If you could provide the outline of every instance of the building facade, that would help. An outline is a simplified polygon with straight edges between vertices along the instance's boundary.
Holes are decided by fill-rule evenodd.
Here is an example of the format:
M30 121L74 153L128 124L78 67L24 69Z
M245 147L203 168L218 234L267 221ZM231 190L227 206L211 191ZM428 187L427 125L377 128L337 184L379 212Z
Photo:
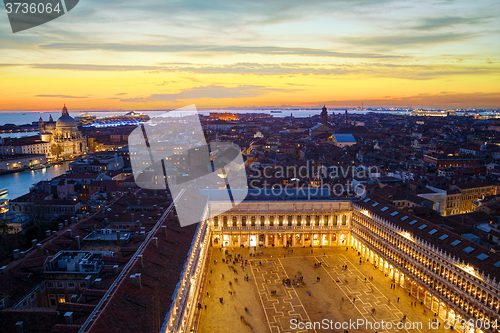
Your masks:
M63 106L61 117L55 123L55 125L51 115L48 122L46 124L40 117L39 124L39 131L42 141L51 143L50 144L51 157L71 158L76 155L81 155L87 153L87 141L85 137L81 135L80 131L78 129L76 121L70 116L66 107L67 106Z
M30 155L37 154L50 155L50 142L45 142L40 140L36 135L35 137L23 138L10 138L4 139L0 138L0 155Z
M371 262L377 268L386 273L388 277L441 318L452 322L472 319L492 322L500 316L499 300L500 286L497 280L500 266L500 256L489 251L443 228L382 203L367 198L367 199L353 203L353 210L350 245L355 247L365 259ZM470 327L466 332L477 332Z
M0 173L14 171L36 166L41 165L46 163L46 159L45 155L37 154L31 155L23 155L5 156L0 159Z
M76 299L80 296L95 283L99 284L101 280L99 277L104 267L104 262L101 258L106 255L113 256L113 252L98 251L94 252L90 251L60 251L48 263L44 269L44 274L45 280L41 283L15 305L14 308L24 308L28 307L33 308L55 307L60 303L76 303Z
M350 202L346 201L332 201L319 202L297 201L292 203L288 202L265 203L257 202L242 202L236 208L217 216L211 218L210 223L212 230L212 246L257 246L261 247L276 246L324 246L347 245L351 215Z
M449 320L457 332L500 332L499 327L493 327L494 321L500 317L500 255L489 251L470 241L430 222L407 213L391 205L382 198L367 198L355 201L309 200L283 202L271 200L246 201L220 215L216 213L225 209L223 202L209 201L195 240L195 245L188 258L188 265L181 279L181 286L174 297L174 303L163 325L162 332L177 332L188 330L195 320L194 309L199 299L201 287L201 277L207 266L207 255L209 247L299 247L348 246L357 250L361 257L386 274L387 279L397 284L438 317ZM489 323L479 329L470 323Z

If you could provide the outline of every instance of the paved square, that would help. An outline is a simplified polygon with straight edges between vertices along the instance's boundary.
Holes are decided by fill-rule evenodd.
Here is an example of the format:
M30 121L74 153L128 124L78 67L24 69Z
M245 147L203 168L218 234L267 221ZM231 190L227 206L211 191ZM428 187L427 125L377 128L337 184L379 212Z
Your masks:
M443 323L436 329L429 328L429 323L435 319L432 312L419 304L411 306L416 300L401 288L391 289L391 280L369 262L359 263L359 257L356 252L345 247L325 247L323 248L262 248L258 249L238 248L212 249L203 296L198 332L206 333L241 332L271 333L286 332L344 332L344 329L351 332L421 332L444 332ZM325 323L332 329L317 325L308 329L307 324L313 322ZM337 325L347 325L350 321L355 323L360 320L365 321L359 326L342 327ZM397 325L404 317L405 328L398 329ZM291 280L289 284L282 283L287 279ZM387 325L392 325L392 329L387 329Z

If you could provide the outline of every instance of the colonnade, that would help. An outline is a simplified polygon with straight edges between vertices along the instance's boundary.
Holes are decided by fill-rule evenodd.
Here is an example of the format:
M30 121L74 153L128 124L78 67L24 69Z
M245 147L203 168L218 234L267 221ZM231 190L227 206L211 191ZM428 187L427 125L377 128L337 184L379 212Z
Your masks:
M333 246L347 245L348 238L349 234L348 230L336 232L285 232L276 232L258 230L251 232L214 232L212 236L212 245L216 247L232 247L237 246L250 247L272 247L276 246L283 247L310 247Z

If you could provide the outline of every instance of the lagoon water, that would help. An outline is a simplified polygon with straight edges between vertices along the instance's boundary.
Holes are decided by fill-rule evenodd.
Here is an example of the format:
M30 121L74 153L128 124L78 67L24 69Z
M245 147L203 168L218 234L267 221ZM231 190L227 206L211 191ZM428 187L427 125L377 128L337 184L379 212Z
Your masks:
M44 121L48 121L50 114L55 121L60 117L61 111L42 111L44 112L32 111L19 112L11 111L0 111L0 125L11 124L20 125L27 124L31 124L38 121L41 116ZM321 110L319 109L237 109L215 109L213 110L199 110L199 114L207 115L211 112L226 112L242 114L245 113L261 113L270 114L276 117L283 117L292 115L295 117L307 117L320 114ZM83 111L73 111L69 110L70 116L75 117L86 114L98 117L104 117L121 114L122 116L130 110L124 111L91 111L87 112ZM155 117L170 110L140 111L136 111L145 114L151 117ZM348 109L348 113L359 114L364 114L371 111L367 110L356 110ZM345 109L329 109L328 112L343 114ZM402 112L388 111L372 111L377 112L400 113ZM281 113L271 112L273 111L281 111Z
M62 174L69 170L69 162L65 162L61 165L54 165L48 168L34 171L29 170L8 174L0 175L0 189L6 188L9 193L5 196L1 196L0 200L7 199L14 199L29 192L29 190L32 185L44 180L49 180Z

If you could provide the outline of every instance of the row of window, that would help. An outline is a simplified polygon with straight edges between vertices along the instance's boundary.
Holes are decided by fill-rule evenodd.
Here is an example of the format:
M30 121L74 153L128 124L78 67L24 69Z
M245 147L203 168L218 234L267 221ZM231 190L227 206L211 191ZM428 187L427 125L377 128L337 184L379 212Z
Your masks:
M322 225L326 226L347 225L347 216L345 215L340 216L334 215L326 215L322 216L318 215L313 216L309 215L303 216L299 215L295 216L288 215L288 216L281 215L277 216L269 216L267 221L270 226L293 226L295 221L296 226L303 226L301 225L310 226L318 226ZM222 217L216 216L213 219L213 225L218 228L220 221L223 227L234 226L232 227L241 226L257 226L255 225L265 226L266 222L266 216L260 216L256 215L248 216L241 216L240 220L237 216L231 216L223 215Z
M380 251L393 260L402 267L419 279L422 283L430 286L430 288L434 289L444 297L445 297L455 304L465 312L475 317L484 321L488 319L488 316L476 306L469 302L470 298L461 296L455 289L447 288L445 284L434 278L432 278L404 259L402 260L385 246L380 244L380 243L368 238L370 236L360 231L360 235ZM490 301L494 308L498 306L498 301L496 298ZM496 314L491 317L496 319Z
M67 207L49 206L45 206L44 210L47 212L59 212L70 213L74 213L75 210L74 207ZM14 211L18 212L22 212L24 208L25 213L26 212L30 212L34 209L39 211L39 207L37 207L33 208L31 204L27 205L13 205L12 207Z
M359 223L362 227L386 241L390 247L383 245L376 241L372 240L371 235L366 235L368 240L403 267L410 271L431 287L441 292L452 301L464 304L464 300L452 291L463 291L491 309L497 312L500 310L498 298L493 296L484 289L480 287L456 268L450 265L445 266L424 254L421 252L431 253L425 250L416 250L414 245L405 240L403 241L378 227L374 226L373 221L366 221L364 217L356 214L354 221ZM415 263L411 263L396 252L401 252L413 259ZM432 273L445 282L440 282L437 278L431 277ZM424 271L430 272L427 275ZM491 285L488 289L492 290Z
M63 281L59 281L53 282L54 281L51 281L47 282L47 287L50 288L66 288L64 287L71 288L76 288L77 283L78 284L80 288L86 288L86 282L82 282L66 281L68 282Z

